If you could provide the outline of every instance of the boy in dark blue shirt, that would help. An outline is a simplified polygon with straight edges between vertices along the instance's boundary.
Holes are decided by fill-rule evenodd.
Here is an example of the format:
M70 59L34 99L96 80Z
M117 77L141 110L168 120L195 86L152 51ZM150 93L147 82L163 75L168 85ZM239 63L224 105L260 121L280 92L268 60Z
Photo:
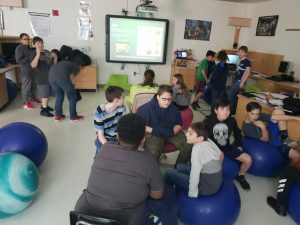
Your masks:
M225 97L226 95L226 89L225 91L228 74L228 66L226 62L228 58L226 51L219 51L217 55L217 64L213 69L212 74L210 78L211 96L211 112L214 113L214 110L216 99L221 97Z
M181 131L182 125L182 120L180 112L177 107L172 104L172 95L173 91L171 86L167 85L160 85L157 94L153 97L151 101L145 104L138 110L138 114L143 117L146 122L146 130L145 145L145 149L149 151L158 159L164 146L167 141L175 145L177 149L182 150L188 154L190 154L192 149L192 145L187 143L185 134Z
M237 63L237 70L235 75L235 79L233 83L230 91L229 96L231 107L231 111L234 115L235 114L237 103L237 96L239 92L242 88L244 88L246 81L248 78L250 74L251 70L251 64L250 60L246 58L247 53L249 49L245 46L240 46L238 50L239 59Z

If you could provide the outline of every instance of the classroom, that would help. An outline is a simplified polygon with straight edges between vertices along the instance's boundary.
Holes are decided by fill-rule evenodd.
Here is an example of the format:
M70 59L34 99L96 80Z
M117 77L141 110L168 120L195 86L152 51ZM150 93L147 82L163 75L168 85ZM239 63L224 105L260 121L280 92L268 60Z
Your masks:
M124 221L108 224L139 225L153 224L170 225L233 224L240 225L263 224L285 225L300 224L300 171L300 125L300 48L298 43L300 36L300 2L296 0L141 0L69 0L57 1L22 0L0 1L0 181L0 215L0 225L106 224L102 222L78 223L70 216L70 211L77 211L82 203L85 209L89 204L82 200L91 189L103 193L111 191L100 189L114 183L119 192L129 193L122 199L129 199L131 184L122 173L107 172L101 166L110 166L118 170L130 160L119 149L133 146L138 153L142 152L145 157L133 156L132 160L140 159L146 162L133 163L130 178L153 172L150 168L154 163L160 173L152 176L142 191L135 191L137 199L147 190L150 194L138 204L141 209L155 208L158 201L164 202L174 192L176 203L170 203L162 209L150 211L149 217L136 210L134 218L125 219L128 208L118 209L124 217L115 217L108 207L103 216L89 215ZM196 199L191 194L193 159L199 140L217 151L206 153L211 157L221 154L217 158L203 164L202 170L208 169L221 174L222 180L219 188L207 197L201 195L200 182L205 177L199 169ZM266 115L264 122L278 124L280 145L288 145L288 151L273 145L271 131L266 130L271 140L263 141L264 129L258 125L261 137L246 134L245 124L262 121L250 121L253 111ZM294 169L293 185L290 192L288 205L277 211L267 201L271 195L274 200L281 187L278 181L287 167ZM14 170L25 171L20 161L10 170L10 160L26 160L35 176L34 181L27 181L36 188L30 197L26 196L28 190L13 177ZM235 148L243 151L241 155L229 157L220 146L234 145L232 139L238 138L244 143ZM176 183L179 179L171 179L176 172L187 174L187 189ZM219 119L219 110L227 107L228 114L225 120ZM189 160L178 164L178 160L185 151L189 152ZM179 164L189 164L189 173L183 172L178 169ZM171 131L163 126L174 120ZM16 150L19 146L29 146L26 150ZM202 137L196 141L192 140L192 135ZM117 153L116 157L109 153L110 148ZM219 75L226 69L226 79ZM105 196L103 202L116 198ZM17 50L22 44L26 53ZM259 163L266 164L272 168L260 167ZM31 67L26 77L25 66ZM24 53L29 61L21 60ZM111 157L111 164L107 163L106 157ZM35 74L34 80L29 79L30 74ZM142 125L146 132L138 132ZM210 126L205 136L207 121ZM170 141L174 137L178 137L177 142ZM98 172L101 176L91 180ZM165 216L173 217L169 223ZM162 144L153 137L161 138ZM216 118L220 123L213 125Z

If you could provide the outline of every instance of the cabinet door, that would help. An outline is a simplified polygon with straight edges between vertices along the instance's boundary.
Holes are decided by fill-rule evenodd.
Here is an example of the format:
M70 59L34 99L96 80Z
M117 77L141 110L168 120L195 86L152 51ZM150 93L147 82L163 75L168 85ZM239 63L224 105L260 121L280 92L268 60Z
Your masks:
M263 70L263 66L262 66L264 55L263 53L255 52L248 52L247 57L251 62L251 67L252 71L255 71L263 73L262 70Z
M186 85L189 90L194 90L195 79L196 71L191 69L186 68L176 67L176 68L172 70L173 75L177 73L182 74L184 81Z
M4 106L8 101L8 96L7 87L5 74L0 74L0 107Z
M75 78L75 87L78 89L97 89L97 66L93 65L82 67L79 73Z

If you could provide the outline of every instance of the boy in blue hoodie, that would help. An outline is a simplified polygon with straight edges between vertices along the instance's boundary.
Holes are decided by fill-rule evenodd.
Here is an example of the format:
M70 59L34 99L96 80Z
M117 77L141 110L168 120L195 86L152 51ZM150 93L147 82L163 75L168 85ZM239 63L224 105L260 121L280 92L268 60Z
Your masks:
M217 57L216 61L218 61L217 65L213 68L212 74L210 78L211 96L211 112L214 113L214 109L216 100L217 99L221 97L225 97L226 95L226 85L228 74L228 67L226 62L228 58L226 51L219 51L217 55Z
M173 91L171 85L160 85L157 93L150 102L146 103L139 109L138 114L143 117L146 122L146 130L145 145L145 149L149 151L158 159L165 144L167 142L174 144L178 150L190 155L192 149L192 145L187 143L186 137L181 130L182 126L182 120L180 112L172 103L172 97Z

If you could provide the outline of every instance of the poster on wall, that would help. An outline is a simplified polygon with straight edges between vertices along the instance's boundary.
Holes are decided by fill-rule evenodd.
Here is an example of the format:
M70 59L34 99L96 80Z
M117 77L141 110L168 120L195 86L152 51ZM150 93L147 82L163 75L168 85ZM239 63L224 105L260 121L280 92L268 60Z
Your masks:
M28 12L28 13L30 16L30 23L33 35L43 37L43 38L50 37L50 17L49 19L50 14L46 13L32 12Z
M274 15L272 16L267 16L259 17L256 32L256 36L275 36L276 29L279 17L279 15Z
M202 40L209 41L210 39L211 29L212 25L212 21L206 21L198 20L186 19L185 23L184 38L185 39L198 40Z
M91 17L91 5L90 1L80 0L79 3L79 11L78 26L79 24L78 33L78 39L81 40L93 40L94 36L93 29L93 21Z

